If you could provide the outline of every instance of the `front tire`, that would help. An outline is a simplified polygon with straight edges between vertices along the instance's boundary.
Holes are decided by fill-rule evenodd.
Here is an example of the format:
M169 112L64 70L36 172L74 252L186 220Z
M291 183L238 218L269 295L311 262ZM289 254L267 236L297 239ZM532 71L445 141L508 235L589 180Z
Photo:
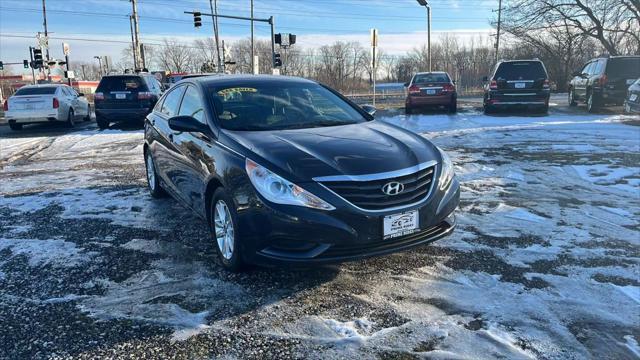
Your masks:
M412 107L408 106L405 106L405 113L406 115L410 115L414 112L413 111Z
M23 124L14 123L10 123L9 126L11 130L15 131L19 131L23 129Z
M153 198L161 198L166 196L166 193L160 184L159 178L155 167L155 163L151 154L147 149L145 159L145 164L148 184L149 192Z
M223 188L218 188L214 193L210 205L210 226L214 244L219 259L223 267L227 270L233 272L237 272L241 271L244 265L240 244L238 240L237 231L238 227L237 214L233 200L227 194Z
M577 102L575 99L575 93L573 89L570 89L569 92L568 98L569 106L573 107L577 106Z
M66 126L69 128L73 128L75 125L75 114L72 108L71 107L68 111L68 115L66 123Z

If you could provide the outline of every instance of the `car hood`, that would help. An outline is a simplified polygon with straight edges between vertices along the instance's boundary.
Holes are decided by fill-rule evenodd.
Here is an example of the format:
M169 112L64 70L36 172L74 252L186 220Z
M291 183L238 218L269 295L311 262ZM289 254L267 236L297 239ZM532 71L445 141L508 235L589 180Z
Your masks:
M230 141L229 145L253 160L271 169L287 179L298 182L312 181L313 177L339 175L359 175L386 172L411 167L421 163L434 160L440 162L440 156L437 148L421 136L393 125L378 121L350 125L303 129L272 131L223 131ZM238 149L238 145L246 149Z

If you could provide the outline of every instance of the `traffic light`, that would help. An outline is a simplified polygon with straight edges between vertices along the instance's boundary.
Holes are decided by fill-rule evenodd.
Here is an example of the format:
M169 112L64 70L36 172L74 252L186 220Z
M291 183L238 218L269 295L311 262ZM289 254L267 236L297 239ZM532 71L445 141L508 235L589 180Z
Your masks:
M28 69L29 67L29 61L27 60L23 60L23 65L24 69Z
M193 13L194 19L194 27L196 27L197 28L202 26L202 21L201 12L195 12Z
M43 67L43 65L42 50L40 49L34 48L33 51L34 64L35 66L33 67L39 69Z
M2 61L0 61L0 70L4 70L4 65Z
M281 55L279 53L275 53L274 56L274 67L281 67L282 65Z

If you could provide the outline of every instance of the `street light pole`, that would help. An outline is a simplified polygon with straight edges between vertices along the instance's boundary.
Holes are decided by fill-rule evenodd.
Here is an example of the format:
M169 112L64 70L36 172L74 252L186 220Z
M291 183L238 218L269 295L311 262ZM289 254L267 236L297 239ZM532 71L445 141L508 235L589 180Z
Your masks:
M427 14L427 43L428 69L430 73L432 70L431 43L431 9L429 4L427 0L417 0L420 6L424 6L426 8Z
M255 50L254 45L254 20L253 22L254 14L254 5L253 0L250 0L250 4L251 32L251 73L253 73L255 68L255 67L254 60L255 62L254 54Z

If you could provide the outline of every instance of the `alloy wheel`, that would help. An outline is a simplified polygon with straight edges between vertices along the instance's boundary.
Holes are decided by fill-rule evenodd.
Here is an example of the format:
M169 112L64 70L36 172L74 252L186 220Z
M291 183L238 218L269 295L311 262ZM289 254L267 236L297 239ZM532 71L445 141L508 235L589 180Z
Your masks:
M155 168L154 166L153 159L149 153L147 156L146 166L148 185L153 192L156 188Z
M230 260L233 256L234 246L234 227L230 211L226 203L222 200L218 200L215 205L214 222L214 227L217 244L221 254L226 260Z

